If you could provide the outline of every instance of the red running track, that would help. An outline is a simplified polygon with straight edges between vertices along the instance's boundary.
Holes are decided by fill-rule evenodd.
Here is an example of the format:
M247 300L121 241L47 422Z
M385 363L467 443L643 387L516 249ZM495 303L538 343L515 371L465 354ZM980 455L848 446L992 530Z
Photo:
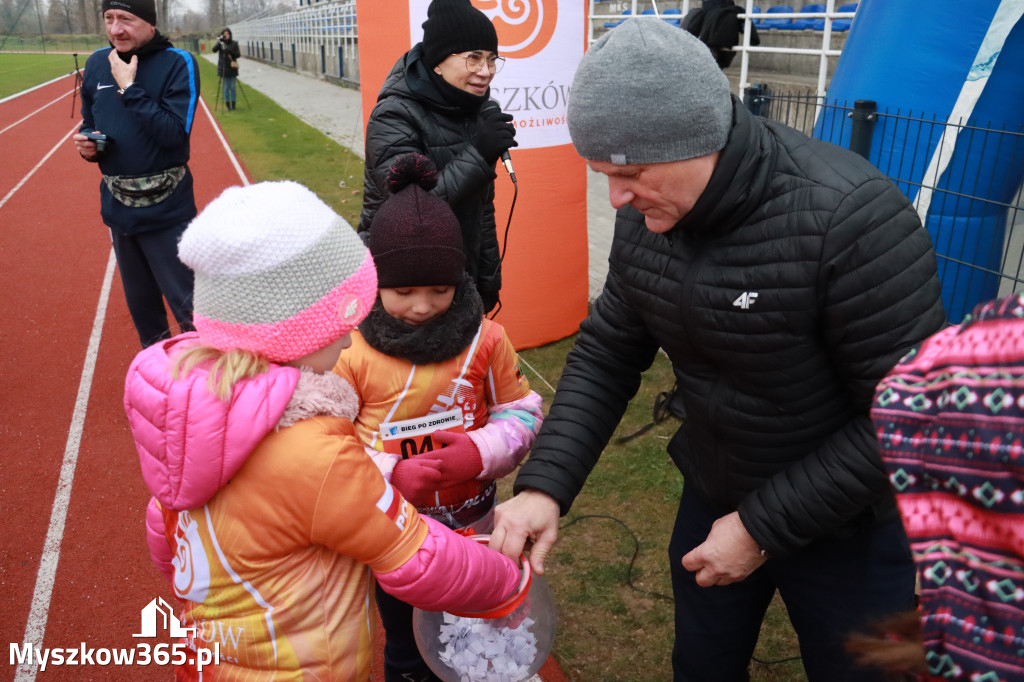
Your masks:
M167 680L173 677L169 666L49 666L42 673L12 664L10 646L32 640L47 648L132 648L144 641L132 637L140 631L140 610L157 596L175 604L168 586L150 561L142 523L148 498L122 406L124 375L139 346L113 262L109 234L99 215L99 169L79 157L70 138L81 122L71 75L0 102L0 344L6 356L0 366L0 643L5 648L0 680ZM191 164L200 209L229 185L249 182L224 140L204 102L200 104L193 129Z

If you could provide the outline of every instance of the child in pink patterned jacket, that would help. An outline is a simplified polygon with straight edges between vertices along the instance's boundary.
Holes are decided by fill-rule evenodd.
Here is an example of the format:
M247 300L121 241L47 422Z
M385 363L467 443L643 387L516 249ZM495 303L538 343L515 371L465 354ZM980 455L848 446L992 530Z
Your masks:
M878 384L871 414L880 445L881 458L893 487L917 570L920 605L916 611L883 619L851 637L847 645L861 661L890 673L889 679L943 682L1024 681L1024 393L1024 293L978 304L958 326L949 326L927 338L903 358Z
M138 354L126 378L125 403L145 479L154 496L146 519L152 556L184 603L182 625L191 631L184 644L192 650L219 647L216 680L369 679L373 640L372 579L400 599L429 610L477 610L496 606L516 591L521 572L513 561L418 514L365 455L352 426L359 404L352 386L330 371L377 295L377 278L372 258L348 224L307 189L293 182L274 182L227 189L192 222L179 244L179 255L195 272L195 331L157 344ZM184 664L176 670L178 679L201 679L195 664Z

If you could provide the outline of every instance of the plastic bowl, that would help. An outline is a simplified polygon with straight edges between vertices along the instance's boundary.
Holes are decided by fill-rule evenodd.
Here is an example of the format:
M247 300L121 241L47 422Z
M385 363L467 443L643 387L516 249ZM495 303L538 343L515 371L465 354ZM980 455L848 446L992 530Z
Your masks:
M413 624L416 643L423 658L434 673L445 682L521 682L535 675L552 651L556 630L556 615L552 595L543 577L532 575L527 560L522 557L523 577L516 593L502 605L484 613L464 613L432 612L413 609ZM471 538L485 544L490 537L479 535Z

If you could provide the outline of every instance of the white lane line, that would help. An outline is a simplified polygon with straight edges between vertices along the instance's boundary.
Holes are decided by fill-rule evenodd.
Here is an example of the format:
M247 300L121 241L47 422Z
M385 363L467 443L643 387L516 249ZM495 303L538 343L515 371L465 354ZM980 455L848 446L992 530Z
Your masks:
M65 99L67 95L73 93L75 89L72 89L34 111L17 121L0 130L0 134L4 133L47 108Z
M0 99L0 104L7 102L47 86L68 77L67 75L56 78L50 81L8 96L4 98ZM69 75L74 74L72 70Z
M243 185L246 186L250 184L245 173L242 168L229 144L225 138L216 120L208 107L204 98L200 98L200 102L205 113L224 149L232 163Z
M39 169L44 164L79 128L81 124L76 124L40 161L37 165L30 170L0 201L0 208L2 208L7 202Z
M49 526L45 540L26 628L22 643L42 648L59 559L86 413L115 266L115 257L111 248L80 380L79 387L50 518ZM29 661L19 666L13 682L33 682L39 669Z
M115 265L114 253L111 249L84 365L51 515L50 523L44 545L28 620L22 644L32 644L33 648L42 646L45 632L69 505L72 486L96 361ZM243 184L249 184L245 174L205 102L201 99L202 105ZM25 662L18 669L13 682L34 682L38 668ZM77 124L65 137L0 203L1 208L10 197L77 129Z

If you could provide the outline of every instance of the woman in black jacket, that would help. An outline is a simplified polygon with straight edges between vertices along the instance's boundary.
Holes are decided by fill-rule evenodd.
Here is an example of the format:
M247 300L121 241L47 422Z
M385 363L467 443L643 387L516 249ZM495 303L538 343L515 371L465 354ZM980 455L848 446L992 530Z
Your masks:
M501 66L496 32L490 20L466 0L434 0L429 7L422 41L399 59L384 83L367 125L364 195L359 232L371 230L374 215L388 195L387 174L397 156L414 152L428 156L439 170L439 182L432 192L449 203L462 229L467 271L474 279L487 312L496 307L501 284L500 253L494 218L494 194L495 164L501 153L516 145L512 117L495 106L482 107L489 99L489 84Z
M218 41L213 48L213 52L219 52L217 73L222 82L224 102L228 111L236 109L236 85L238 74L238 60L240 56L240 48L237 42L233 40L230 28L223 28Z

